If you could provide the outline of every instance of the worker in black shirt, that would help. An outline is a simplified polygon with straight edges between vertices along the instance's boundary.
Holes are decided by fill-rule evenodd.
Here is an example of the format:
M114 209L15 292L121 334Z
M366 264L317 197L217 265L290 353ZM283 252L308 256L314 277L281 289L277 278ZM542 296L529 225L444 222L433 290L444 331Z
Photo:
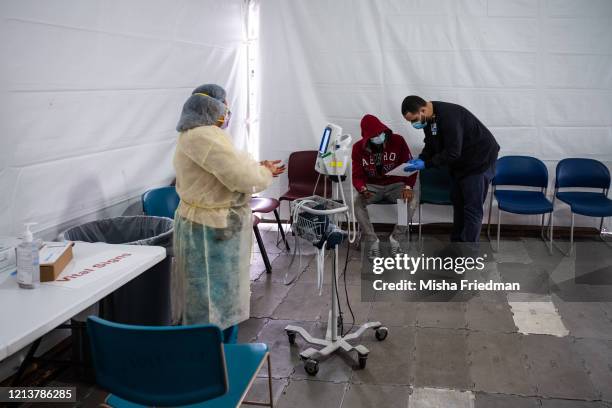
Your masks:
M407 162L406 171L412 171L432 167L448 166L452 180L451 195L453 206L453 228L450 241L459 242L475 242L479 241L483 215L483 205L486 200L489 184L494 175L499 146L491 132L470 112L465 108L456 104L434 101L426 101L418 96L407 96L401 106L402 115L417 129L423 129L425 133L424 148L418 159Z

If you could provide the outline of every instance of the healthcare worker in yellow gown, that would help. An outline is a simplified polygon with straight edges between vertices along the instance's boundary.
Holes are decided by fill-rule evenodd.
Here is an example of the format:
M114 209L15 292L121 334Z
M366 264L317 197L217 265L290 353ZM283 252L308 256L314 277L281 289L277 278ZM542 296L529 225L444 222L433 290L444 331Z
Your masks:
M178 286L182 289L182 324L214 323L224 330L225 342L236 342L237 324L249 318L250 285L249 268L252 240L252 215L249 205L251 195L267 188L275 177L285 170L277 161L256 162L247 153L236 150L226 130L230 115L225 90L218 85L208 84L196 88L184 105L177 129L179 133L174 160L176 175L176 187L180 200L175 216L174 244L178 278L182 280Z

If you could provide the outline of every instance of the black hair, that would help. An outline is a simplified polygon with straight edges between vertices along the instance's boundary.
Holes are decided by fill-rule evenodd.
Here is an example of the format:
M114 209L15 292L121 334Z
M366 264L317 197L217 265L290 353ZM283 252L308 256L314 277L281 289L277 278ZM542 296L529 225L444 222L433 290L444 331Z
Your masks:
M401 107L401 112L403 117L408 113L418 113L419 109L426 106L426 101L422 98L415 95L411 95L406 97L403 101Z

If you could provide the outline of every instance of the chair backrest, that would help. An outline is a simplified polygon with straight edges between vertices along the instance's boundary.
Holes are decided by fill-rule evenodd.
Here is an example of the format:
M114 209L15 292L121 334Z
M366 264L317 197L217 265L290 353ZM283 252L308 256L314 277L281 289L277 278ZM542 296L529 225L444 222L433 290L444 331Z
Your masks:
M174 215L179 203L180 199L174 186L169 186L167 187L155 188L144 193L142 197L142 202L144 213L147 215L166 217L174 219Z
M204 401L224 395L228 390L227 370L224 356L221 331L217 326L211 325L175 326L136 326L114 323L91 315L88 319L87 327L90 338L93 363L98 384L105 389L121 398L140 404L151 406L185 405Z
M567 158L558 162L556 169L556 177L555 188L573 187L596 188L609 189L611 180L609 169L602 163L594 159L578 158Z
M448 167L432 167L424 169L419 172L420 192L420 201L426 203L449 205L451 204L450 194L451 186L451 180Z
M287 171L289 183L289 189L307 196L312 196L319 174L315 169L315 165L318 154L316 150L302 151L292 152L289 157L288 162ZM325 184L325 178L321 174L316 192L317 195L323 196ZM331 197L331 183L328 179L327 184L327 195Z
M505 156L498 159L496 165L496 172L492 184L496 186L505 185L524 186L546 188L548 185L548 171L544 163L540 160L534 157L526 156Z

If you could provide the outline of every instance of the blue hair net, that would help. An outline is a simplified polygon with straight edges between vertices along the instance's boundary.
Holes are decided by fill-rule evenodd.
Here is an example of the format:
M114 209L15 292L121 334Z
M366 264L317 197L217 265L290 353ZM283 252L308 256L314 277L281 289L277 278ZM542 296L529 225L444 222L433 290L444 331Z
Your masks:
M225 114L226 106L223 102L225 101L226 92L222 87L212 84L207 84L199 87L194 90L192 95L188 98L183 107L180 118L177 125L176 130L180 132L188 130L196 127L214 125L219 121L219 118Z
M193 90L192 94L201 93L209 95L209 96L218 100L222 102L226 102L226 91L221 86L214 84L206 84L198 87Z

